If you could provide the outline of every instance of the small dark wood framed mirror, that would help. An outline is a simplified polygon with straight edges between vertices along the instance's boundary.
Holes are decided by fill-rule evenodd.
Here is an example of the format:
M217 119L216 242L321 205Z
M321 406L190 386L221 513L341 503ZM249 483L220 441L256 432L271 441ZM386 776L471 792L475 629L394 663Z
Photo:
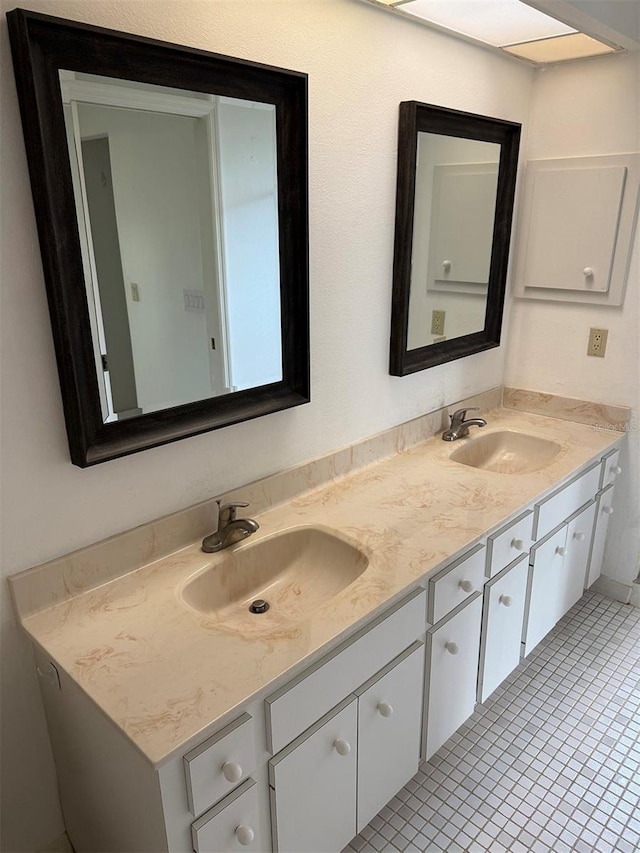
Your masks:
M17 9L7 15L71 458L83 467L309 402L307 75Z
M390 357L390 374L402 376L500 345L500 339L521 128L520 124L412 101L400 103L397 186Z

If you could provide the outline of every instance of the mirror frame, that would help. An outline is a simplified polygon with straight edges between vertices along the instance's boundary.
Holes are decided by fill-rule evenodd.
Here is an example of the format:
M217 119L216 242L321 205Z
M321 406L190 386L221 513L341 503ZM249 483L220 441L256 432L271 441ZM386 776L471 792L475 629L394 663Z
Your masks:
M308 86L306 74L17 9L7 13L12 52L68 438L72 463L84 467L305 403L310 401L308 256ZM281 381L109 423L103 423L91 333L58 71L62 69L100 75L273 104L276 110L282 371Z
M390 350L390 374L402 376L499 346L500 339L514 202L521 124L413 101L400 103L398 145L398 159ZM424 132L500 144L500 152L495 213L484 330L410 350L407 343L411 278L418 132Z

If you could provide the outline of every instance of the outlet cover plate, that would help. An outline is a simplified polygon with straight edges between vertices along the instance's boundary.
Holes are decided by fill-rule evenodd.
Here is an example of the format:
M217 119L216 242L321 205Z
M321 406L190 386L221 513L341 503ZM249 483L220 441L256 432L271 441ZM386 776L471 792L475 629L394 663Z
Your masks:
M605 357L608 334L608 330L599 328L590 328L587 353L588 356Z

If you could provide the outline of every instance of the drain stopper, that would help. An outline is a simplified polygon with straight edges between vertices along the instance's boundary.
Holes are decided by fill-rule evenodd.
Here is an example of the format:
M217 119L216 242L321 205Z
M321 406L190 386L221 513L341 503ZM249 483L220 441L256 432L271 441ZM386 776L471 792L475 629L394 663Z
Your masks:
M249 608L250 612L257 614L261 614L267 612L270 606L268 602L262 599L258 599L253 601Z

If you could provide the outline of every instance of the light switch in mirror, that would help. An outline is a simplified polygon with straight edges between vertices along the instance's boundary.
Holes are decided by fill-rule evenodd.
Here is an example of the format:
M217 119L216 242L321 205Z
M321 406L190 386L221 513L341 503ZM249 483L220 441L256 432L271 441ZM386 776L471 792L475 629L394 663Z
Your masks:
M401 103L400 108L390 370L393 375L404 375L499 345L515 185L520 125L510 122L414 102Z
M307 84L304 74L16 9L7 15L71 457L82 467L309 402Z

